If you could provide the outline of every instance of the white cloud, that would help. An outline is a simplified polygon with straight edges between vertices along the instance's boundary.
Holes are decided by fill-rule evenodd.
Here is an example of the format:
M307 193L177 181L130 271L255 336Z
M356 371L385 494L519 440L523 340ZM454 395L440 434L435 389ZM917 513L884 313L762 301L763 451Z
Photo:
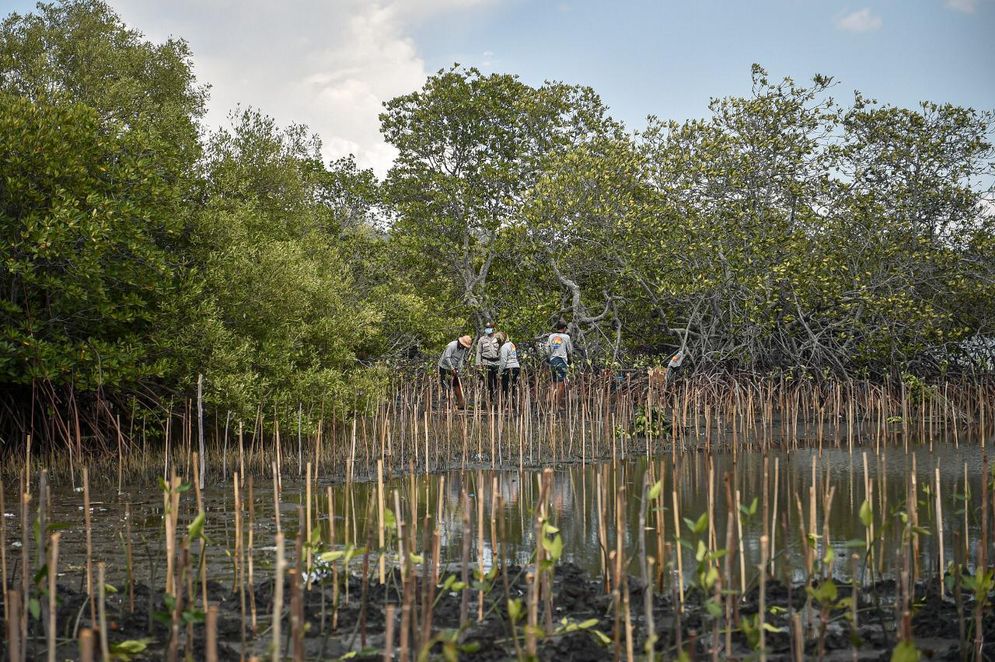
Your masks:
M838 19L836 23L838 28L852 32L865 32L877 30L882 26L882 19L878 16L874 15L869 8L865 8L853 12Z
M974 13L978 4L977 0L946 0L945 5L947 8L967 13Z
M420 88L429 73L410 34L415 25L442 12L465 11L492 0L296 0L281 3L262 0L177 0L166 4L155 0L116 0L113 5L126 23L158 41L172 35L187 39L192 49L197 80L212 85L207 120L210 127L225 124L229 112L239 104L257 107L281 124L304 123L322 137L324 154L328 159L355 153L359 164L383 174L394 160L395 152L380 136L378 115L385 100Z

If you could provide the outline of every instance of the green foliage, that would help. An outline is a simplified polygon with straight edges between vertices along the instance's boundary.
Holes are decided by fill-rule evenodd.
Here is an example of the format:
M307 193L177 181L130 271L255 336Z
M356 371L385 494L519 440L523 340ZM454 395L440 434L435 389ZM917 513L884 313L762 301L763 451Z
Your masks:
M672 423L665 414L665 408L661 406L653 406L648 408L644 405L639 405L634 409L631 427L631 434L648 438L657 438L666 433L670 433Z
M806 83L774 79L755 65L751 95L713 99L707 117L680 123L651 119L644 133L627 134L591 88L552 82L533 87L515 76L453 66L430 77L422 88L388 101L380 118L383 136L399 153L384 181L347 158L324 164L319 139L303 126L281 127L256 109L236 109L230 125L206 137L198 130L208 94L193 76L189 47L179 38L156 44L126 26L101 0L68 0L7 17L0 26L0 373L6 408L51 418L86 397L132 404L189 396L203 374L206 402L245 421L262 408L278 417L300 408L310 424L333 413L340 419L379 400L396 361L435 353L458 333L490 316L520 344L523 357L553 317L566 316L584 363L620 367L637 355L668 356L679 347L690 370L782 372L804 378L901 374L913 398L929 389L925 377L962 369L993 369L984 339L995 336L995 220L983 185L995 174L994 113L932 102L910 109L882 105L859 94L845 105L829 96L834 81L819 74ZM657 436L666 429L664 417L640 411L621 432Z
M920 653L913 642L904 640L899 642L893 650L891 657L891 662L918 662L921 658Z
M117 385L163 374L167 359L156 347L169 301L176 298L175 262L167 247L170 239L177 238L184 228L175 203L175 185L169 172L151 170L145 137L137 132L108 131L95 109L66 99L32 100L0 91L0 170L5 174L0 193L0 256L4 295L0 305L0 381L29 385L34 380L75 384L84 389Z
M114 643L110 645L110 651L112 659L126 662L140 655L145 651L152 640L147 638L135 640L127 640Z

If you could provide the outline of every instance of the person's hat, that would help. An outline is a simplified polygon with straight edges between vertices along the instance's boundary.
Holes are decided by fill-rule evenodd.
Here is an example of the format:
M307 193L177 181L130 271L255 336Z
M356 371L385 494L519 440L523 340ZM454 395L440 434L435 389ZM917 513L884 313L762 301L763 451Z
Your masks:
M464 335L458 338L459 344L466 348L470 347L472 343L472 338L468 335Z

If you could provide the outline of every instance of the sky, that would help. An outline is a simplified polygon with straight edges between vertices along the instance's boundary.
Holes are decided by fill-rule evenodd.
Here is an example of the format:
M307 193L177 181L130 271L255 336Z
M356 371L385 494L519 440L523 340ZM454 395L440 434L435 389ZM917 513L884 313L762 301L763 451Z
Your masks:
M839 81L833 95L844 102L857 90L879 102L915 107L921 99L995 110L995 0L590 0L109 0L124 21L156 42L175 35L190 42L198 81L212 85L206 126L220 127L238 104L254 106L283 124L304 123L320 135L327 159L354 153L359 164L385 174L395 153L380 137L378 115L384 100L419 89L429 75L457 62L490 73L513 73L532 86L550 80L590 85L631 130L641 130L648 115L680 120L707 116L709 98L749 94L751 64L762 64L774 80L789 76L800 82L819 72ZM30 11L35 3L22 0L0 0L2 13Z

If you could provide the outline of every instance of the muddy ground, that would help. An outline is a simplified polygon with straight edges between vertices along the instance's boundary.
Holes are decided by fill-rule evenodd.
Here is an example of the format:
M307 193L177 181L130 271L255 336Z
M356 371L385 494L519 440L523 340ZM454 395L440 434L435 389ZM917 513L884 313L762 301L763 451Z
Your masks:
M895 582L888 580L863 589L859 595L857 628L848 619L849 584L840 583L834 607L827 611L823 636L819 610L806 611L806 592L803 586L788 587L773 580L767 586L768 660L792 659L790 611L811 615L804 657L816 659L822 646L826 659L848 659L889 660L896 642ZM352 653L351 659L383 659L386 604L397 605L393 631L395 658L401 629L401 578L398 571L389 572L385 585L377 583L375 563L371 558L371 580L366 584L356 575L349 576L349 600L346 604L344 582L340 575L337 626L333 629L333 589L330 575L303 592L306 627L299 629L305 660L336 659ZM522 599L523 613L515 629L523 651L527 582L520 567L508 567L504 575L498 573L484 599L484 620L477 622L479 591L469 588L467 627L460 629L462 591L438 590L432 615L433 657L443 658L444 648L466 660L515 660L516 652L506 601ZM555 569L551 615L555 633L540 638L537 655L543 660L605 660L615 656L616 620L612 596L604 591L602 577L591 577L574 564L561 564ZM958 660L969 654L973 637L973 602L964 595L960 609L954 597L940 598L934 584L920 586L913 602L910 626L922 659ZM166 659L171 632L169 611L162 589L141 584L134 587L134 611L130 610L126 586L107 596L107 622L111 646L129 640L145 640L146 649L130 659ZM254 655L269 659L274 586L271 579L254 586L257 628L255 637L246 618L246 641L243 648L240 594L231 587L208 581L209 602L218 606L218 654L220 660L239 660ZM652 594L652 614L658 637L654 649L666 659L675 656L680 646L693 659L710 659L714 630L700 593L688 590L683 616L676 614L672 592ZM76 632L90 623L85 586L59 586L58 633L60 642L58 660L77 658ZM758 590L754 588L736 608L738 621L747 625L732 633L733 650L724 650L725 632L719 632L720 658L748 658L756 653L745 633L757 613ZM643 583L632 577L628 578L634 653L642 658L647 634ZM193 641L187 642L188 627L181 622L177 646L180 659L205 659L205 630L199 614L191 612ZM289 613L293 588L289 578L285 584L281 645L288 660L295 656ZM28 659L45 654L45 636L40 620L31 619ZM423 616L421 582L415 579L411 629L420 631ZM995 642L995 610L987 609L983 615L984 641ZM617 637L623 660L626 652L624 616ZM987 644L985 659L995 659L995 646ZM539 623L545 622L543 602L539 602ZM361 557L353 561L353 569L362 567Z

